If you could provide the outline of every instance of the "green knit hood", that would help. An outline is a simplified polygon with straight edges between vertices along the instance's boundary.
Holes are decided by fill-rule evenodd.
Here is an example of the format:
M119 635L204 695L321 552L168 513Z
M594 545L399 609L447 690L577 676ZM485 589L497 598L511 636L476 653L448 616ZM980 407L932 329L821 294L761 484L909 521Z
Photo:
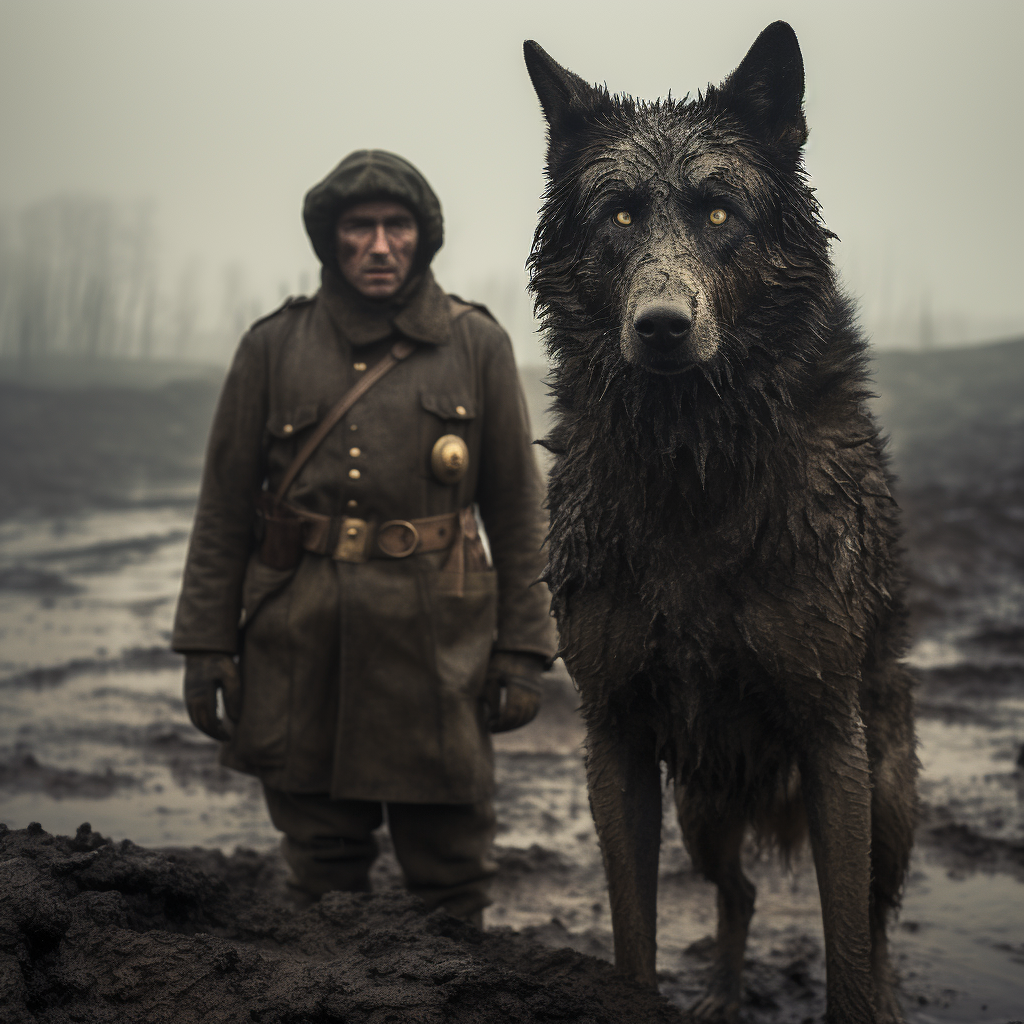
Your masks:
M338 218L345 209L358 203L377 200L392 200L405 205L415 216L419 230L419 242L410 277L416 276L425 270L443 243L443 218L439 200L422 174L410 163L398 155L382 150L359 150L350 154L326 177L306 194L303 210L304 223L314 250L324 267L337 272L335 229Z

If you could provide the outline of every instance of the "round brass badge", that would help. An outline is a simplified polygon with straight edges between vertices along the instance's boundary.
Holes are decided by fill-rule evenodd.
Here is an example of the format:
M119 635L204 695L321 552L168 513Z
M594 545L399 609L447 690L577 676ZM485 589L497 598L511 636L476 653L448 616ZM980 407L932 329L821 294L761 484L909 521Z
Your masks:
M431 453L431 467L435 476L442 484L456 484L466 473L469 462L469 452L465 441L457 435L447 434L436 440Z

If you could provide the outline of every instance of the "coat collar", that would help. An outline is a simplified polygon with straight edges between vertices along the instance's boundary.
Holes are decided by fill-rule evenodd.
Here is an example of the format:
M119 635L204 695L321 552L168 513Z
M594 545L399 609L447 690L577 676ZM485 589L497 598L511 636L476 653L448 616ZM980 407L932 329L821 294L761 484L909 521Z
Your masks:
M448 340L451 322L451 310L448 298L428 268L406 299L399 304L384 304L365 300L349 286L336 271L324 267L322 271L322 286L318 296L336 330L353 346L362 346L383 340L397 333L414 341L442 345Z

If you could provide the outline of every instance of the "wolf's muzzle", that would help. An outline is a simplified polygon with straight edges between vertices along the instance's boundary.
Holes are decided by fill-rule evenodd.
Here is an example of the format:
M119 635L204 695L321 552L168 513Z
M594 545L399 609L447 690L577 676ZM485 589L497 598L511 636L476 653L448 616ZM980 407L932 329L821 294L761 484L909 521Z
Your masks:
M637 310L634 318L633 327L637 337L644 345L660 354L668 354L687 342L693 322L687 311L675 306L661 305L650 305Z

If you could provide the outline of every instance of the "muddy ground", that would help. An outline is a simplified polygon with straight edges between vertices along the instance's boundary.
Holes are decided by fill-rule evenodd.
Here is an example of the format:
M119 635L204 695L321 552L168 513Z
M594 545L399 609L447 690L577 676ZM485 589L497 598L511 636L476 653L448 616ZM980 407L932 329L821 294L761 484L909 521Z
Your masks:
M189 726L180 699L180 662L166 647L205 432L216 391L210 380L169 381L165 367L147 384L134 367L131 386L57 388L45 380L0 382L0 424L11 441L0 454L0 477L10 482L0 502L0 819L10 827L0 837L0 1021L58 1020L463 1021L652 1021L677 1019L701 988L714 921L714 893L691 872L671 815L666 814L659 897L660 1002L616 979L610 968L610 922L600 857L587 805L574 692L563 670L553 672L542 718L498 742L499 877L483 935L440 914L424 915L405 894L384 833L374 896L337 896L300 913L283 899L281 863L255 782L216 765L215 745ZM891 939L909 1021L1000 1022L1024 1019L1024 408L1024 343L968 351L888 355L878 361L879 413L890 430L908 528L922 763L922 817L903 909ZM806 856L788 874L751 848L746 859L759 893L747 964L744 1021L818 1021L824 1008L822 939L813 867ZM536 375L524 374L538 422L544 393Z

